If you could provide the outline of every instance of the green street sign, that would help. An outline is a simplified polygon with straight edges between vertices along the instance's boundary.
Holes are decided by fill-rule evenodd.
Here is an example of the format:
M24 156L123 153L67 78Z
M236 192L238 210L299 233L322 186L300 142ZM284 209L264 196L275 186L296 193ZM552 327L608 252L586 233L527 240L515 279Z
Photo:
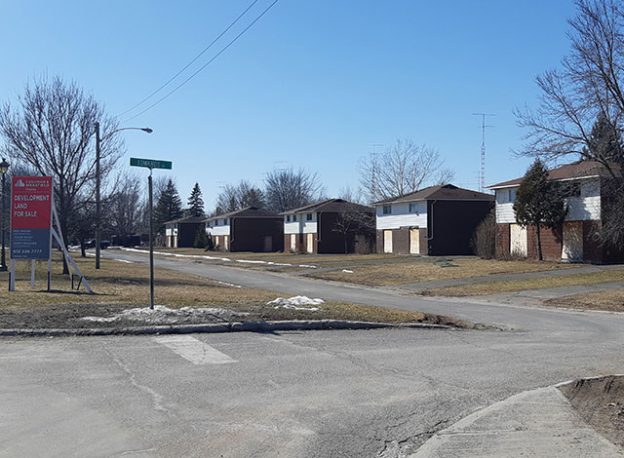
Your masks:
M130 158L130 166L143 167L151 169L168 169L168 170L172 169L172 162L170 161L154 160L150 159Z

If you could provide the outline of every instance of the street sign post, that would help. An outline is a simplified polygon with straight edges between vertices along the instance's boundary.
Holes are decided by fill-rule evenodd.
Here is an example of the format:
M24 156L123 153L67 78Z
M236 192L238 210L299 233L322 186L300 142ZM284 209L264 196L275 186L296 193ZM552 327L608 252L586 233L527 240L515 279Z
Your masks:
M150 287L150 309L154 309L154 264L153 221L153 193L152 170L155 169L159 169L172 170L172 162L159 160L134 158L130 158L130 166L147 168L151 171L148 177L149 211L149 255Z

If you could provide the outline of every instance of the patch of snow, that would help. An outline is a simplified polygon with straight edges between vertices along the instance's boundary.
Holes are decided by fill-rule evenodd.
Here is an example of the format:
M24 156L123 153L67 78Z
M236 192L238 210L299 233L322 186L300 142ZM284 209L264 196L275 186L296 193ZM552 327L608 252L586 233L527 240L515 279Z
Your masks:
M242 286L231 283L221 281L217 281L217 283L222 285L231 287L236 288L242 288Z
M319 307L314 307L312 306L323 304L324 300L317 298L312 299L306 296L294 296L289 298L278 298L272 301L267 302L267 305L272 305L276 308L282 308L294 310L317 311L319 310Z
M187 321L191 319L211 319L228 320L234 317L248 315L248 313L240 312L234 312L230 310L219 308L206 308L184 307L177 309L173 309L160 305L156 305L153 310L148 307L127 309L110 317L98 317L88 316L80 319L87 321L112 323L124 320L145 322L151 324L174 324L183 321Z
M303 268L308 268L315 269L319 267L315 265L301 264L299 265L298 266L298 267Z
M347 273L354 273L352 270L344 269L343 268L342 272Z
M113 259L116 261L124 263L133 264L136 262L128 260L122 259Z
M257 260L248 260L240 259L235 261L239 263L254 264L268 264L268 262L267 261Z

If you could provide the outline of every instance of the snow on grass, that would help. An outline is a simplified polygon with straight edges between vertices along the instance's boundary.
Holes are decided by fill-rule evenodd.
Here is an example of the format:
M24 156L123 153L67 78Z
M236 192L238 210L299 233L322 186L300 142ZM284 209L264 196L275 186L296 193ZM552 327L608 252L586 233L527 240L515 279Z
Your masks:
M240 312L234 312L230 310L219 308L204 308L184 307L177 309L173 309L160 305L156 305L153 310L148 307L127 309L110 317L101 317L89 316L81 318L82 320L95 322L108 323L113 323L121 321L138 321L151 324L173 324L191 320L224 321L235 317L248 315L248 313Z
M235 262L245 264L270 265L275 266L292 267L294 264L286 263L282 263L270 261L237 259L233 260L230 258L205 255L198 255L182 254L165 252L155 251L154 254L156 255L183 258L196 259L211 260L227 262ZM145 253L145 250L130 248L122 248L120 250L132 252ZM295 267L304 268L317 269L319 266L306 264L300 264Z
M350 274L354 273L353 270L343 269L342 268L342 272L345 273L350 273Z
M267 305L272 305L276 308L281 308L294 310L317 311L319 310L319 307L313 307L324 303L324 300L317 298L312 299L306 296L294 296L289 298L282 298L280 297L272 301L267 302Z

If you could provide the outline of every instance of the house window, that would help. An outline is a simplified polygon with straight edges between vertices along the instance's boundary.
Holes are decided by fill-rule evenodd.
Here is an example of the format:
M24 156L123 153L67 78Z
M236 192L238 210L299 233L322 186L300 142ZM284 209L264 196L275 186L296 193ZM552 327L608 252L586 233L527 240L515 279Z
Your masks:
M228 225L229 223L229 219L225 218L227 219L224 219L224 225Z
M388 215L392 213L392 206L390 205L384 205L382 209L383 216L384 215Z
M290 222L290 215L287 215L285 219L286 219L286 222Z
M515 202L517 190L515 189L509 189L508 192L508 202Z
M409 203L409 213L418 213L418 205L415 203Z
M308 221L312 221L313 217L312 213L307 213L306 216L306 220Z

